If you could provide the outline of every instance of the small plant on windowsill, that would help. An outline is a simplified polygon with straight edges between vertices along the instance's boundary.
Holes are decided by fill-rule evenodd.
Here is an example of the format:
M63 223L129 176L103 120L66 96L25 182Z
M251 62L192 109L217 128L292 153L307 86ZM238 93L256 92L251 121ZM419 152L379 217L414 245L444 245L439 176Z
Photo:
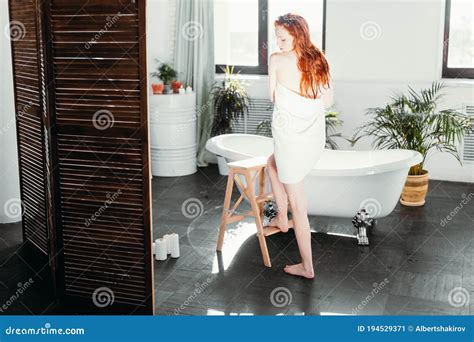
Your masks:
M373 147L380 149L407 149L419 152L423 158L421 163L411 167L408 174L408 178L403 191L400 202L405 205L412 206L422 206L425 202L425 198L428 188L428 171L423 168L429 154L436 151L449 153L453 156L462 164L460 157L457 150L456 143L460 142L469 131L471 126L470 119L465 115L453 109L437 111L437 102L444 95L439 92L445 87L443 83L433 81L431 88L423 89L418 93L409 87L408 95L403 94L391 97L392 101L383 107L369 108L366 113L371 116L368 122L361 126L356 133L353 140L355 144L362 137L368 136L373 138Z

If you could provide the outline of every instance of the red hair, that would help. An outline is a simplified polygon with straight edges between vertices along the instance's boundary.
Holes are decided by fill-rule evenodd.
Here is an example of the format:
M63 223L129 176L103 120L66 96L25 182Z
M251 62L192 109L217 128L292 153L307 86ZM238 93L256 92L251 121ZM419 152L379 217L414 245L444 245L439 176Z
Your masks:
M305 19L299 15L290 13L280 16L274 21L275 27L280 26L287 30L294 39L294 49L298 59L297 65L302 74L300 82L300 94L312 98L316 98L321 86L329 88L329 80L330 78L329 65L323 52L312 43L310 39L310 34L308 25Z

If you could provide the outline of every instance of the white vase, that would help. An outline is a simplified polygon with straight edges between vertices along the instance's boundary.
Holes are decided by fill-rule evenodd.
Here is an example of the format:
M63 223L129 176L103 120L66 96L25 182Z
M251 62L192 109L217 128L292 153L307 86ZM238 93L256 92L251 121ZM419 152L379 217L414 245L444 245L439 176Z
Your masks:
M158 96L150 96L149 100L150 106L149 116L150 120L150 149L152 175L164 177L174 177L188 175L197 172L196 159L196 100L196 93L178 95L174 94L165 94Z
M172 94L173 92L171 88L171 85L169 84L164 84L164 87L163 94Z
M228 168L226 159L224 157L217 155L217 162L220 175L228 175Z

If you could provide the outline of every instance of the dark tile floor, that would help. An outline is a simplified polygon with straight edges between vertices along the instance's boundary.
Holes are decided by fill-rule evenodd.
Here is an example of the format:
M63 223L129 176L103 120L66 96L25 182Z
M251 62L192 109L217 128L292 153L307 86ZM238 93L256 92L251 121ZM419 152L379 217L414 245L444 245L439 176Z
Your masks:
M23 244L21 223L13 224L0 224L0 315L5 315L52 314L53 310L58 306L53 297L53 291L51 278L49 269L47 266L47 260L38 258L38 256L30 254L31 249Z
M390 216L378 220L372 233L369 247L358 247L355 239L349 236L355 233L349 219L310 216L316 279L309 280L286 275L282 270L285 264L299 262L299 257L294 232L267 237L273 268L264 268L252 218L229 228L222 255L215 250L226 179L218 174L215 165L199 170L196 174L179 178L158 178L153 180L154 200L154 238L176 231L180 235L181 258L155 262L155 280L157 313L167 315L179 314L190 315L222 314L229 315L302 315L349 314L373 315L442 314L474 314L474 245L473 241L474 219L474 184L430 181L427 202L424 207L412 208L398 205ZM463 206L445 226L441 225L441 219ZM466 205L460 202L471 193Z
M281 270L285 264L297 262L299 257L294 233L277 234L267 238L273 268L263 266L254 224L250 219L229 228L223 252L216 253L215 248L226 180L218 174L216 165L211 165L190 176L171 178L154 177L153 182L153 223L154 239L171 232L180 234L181 257L155 262L155 291L156 313L162 315L278 315L326 315L330 314L389 315L405 315L474 314L474 238L474 184L430 181L427 203L423 207L411 208L398 205L390 216L378 220L371 234L369 247L357 247L350 219L310 216L316 279L308 280L287 275ZM58 312L52 299L51 283L46 274L36 272L23 252L20 224L0 225L0 306L31 277L30 285L19 298L8 302L8 307L1 314L53 314ZM442 225L440 220L454 212L448 224ZM466 195L470 200L463 204Z

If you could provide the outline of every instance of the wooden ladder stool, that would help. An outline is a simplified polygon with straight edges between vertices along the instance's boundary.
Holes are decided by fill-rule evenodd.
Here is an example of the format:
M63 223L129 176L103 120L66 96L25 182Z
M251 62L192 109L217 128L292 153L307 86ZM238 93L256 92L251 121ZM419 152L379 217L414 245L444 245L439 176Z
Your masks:
M279 227L269 227L263 228L262 222L264 202L273 198L273 192L265 193L265 172L267 164L266 158L262 157L256 157L229 163L227 165L229 169L227 184L218 239L217 246L217 251L222 251L225 233L228 224L240 221L249 216L253 216L255 220L260 247L265 266L271 267L271 262L266 242L266 237L280 232ZM240 214L234 214L240 204L244 198L246 196L251 206L251 210L245 212ZM231 208L230 207L234 183L238 184L242 190L241 195ZM259 180L259 195L255 193L257 177ZM240 178L242 175L247 185L245 187ZM293 222L289 219L289 227L293 228ZM252 175L253 171L256 174Z

